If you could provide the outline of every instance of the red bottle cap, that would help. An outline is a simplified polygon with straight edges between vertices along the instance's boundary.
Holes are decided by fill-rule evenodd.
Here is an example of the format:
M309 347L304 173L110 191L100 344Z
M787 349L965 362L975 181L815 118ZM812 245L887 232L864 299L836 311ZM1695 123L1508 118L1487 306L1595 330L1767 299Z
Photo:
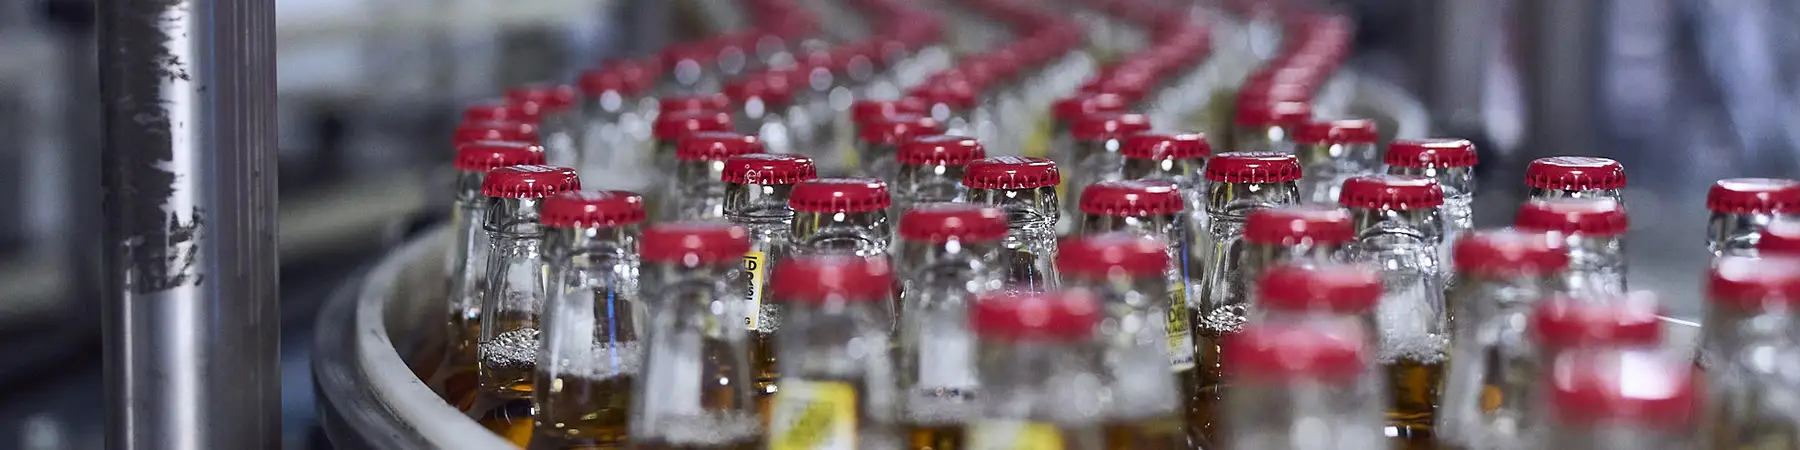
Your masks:
M536 143L540 141L536 123L505 121L490 121L486 122L464 122L456 128L452 137L453 144L458 145L481 140L498 140Z
M1757 246L1758 251L1765 255L1792 256L1800 256L1800 220L1788 219L1777 219L1764 228Z
M1542 158L1532 161L1526 169L1526 184L1532 188L1564 190L1608 190L1621 189L1626 186L1626 176L1622 165L1612 159L1593 157L1561 156Z
M815 164L811 158L797 155L785 154L751 153L734 156L726 160L725 170L721 178L726 183L779 185L794 184L817 178Z
M789 206L797 211L819 213L849 213L878 211L891 206L891 199L887 185L880 180L871 178L822 178L796 183L790 194Z
M1369 364L1371 351L1365 343L1367 332L1350 323L1331 321L1249 323L1239 332L1226 335L1220 353L1225 359L1224 366L1232 379L1248 382L1274 384L1301 381L1349 382L1358 378Z
M908 92L910 96L916 97L928 104L944 104L956 109L966 109L974 107L977 99L976 88L970 83L966 81L950 80L941 80L936 82L929 82Z
M1094 329L1102 317L1099 301L1090 294L1080 291L1064 291L1051 293L1019 291L999 291L982 295L972 306L971 325L977 335L983 339L1018 341L1084 342L1091 338Z
M1167 248L1169 244L1161 240L1138 234L1116 232L1079 236L1067 239L1059 244L1055 260L1056 268L1066 274L1097 278L1103 278L1116 274L1135 277L1154 276L1163 276L1171 265Z
M1478 154L1472 142L1464 139L1425 139L1423 140L1398 140L1390 143L1384 159L1385 163L1391 166L1414 168L1433 168L1474 167L1478 162Z
M1800 259L1781 257L1753 258L1749 257L1727 256L1717 260L1709 270L1707 290L1709 303L1744 311L1759 311L1778 307L1790 309L1800 303Z
M939 203L916 206L904 212L901 219L899 233L902 238L913 241L936 243L945 243L954 239L961 242L992 241L1003 238L1007 232L1008 224L1004 211L991 207L962 203Z
M719 222L667 222L651 225L642 233L641 258L647 262L670 263L686 265L717 264L740 264L745 253L751 249L746 228L732 224Z
M583 94L591 97L600 95L609 92L615 92L624 95L629 95L633 87L624 74L615 70L597 68L583 71L577 80L577 84Z
M544 165L546 157L542 147L528 143L513 141L497 141L486 140L472 142L458 146L458 153L454 161L454 168L459 171L470 172L484 172L503 167L522 165Z
M725 85L724 90L727 97L740 104L746 102L752 98L756 98L770 105L788 105L792 99L794 93L785 80L766 75L761 76L749 76Z
M858 129L859 139L863 142L884 145L898 145L919 136L934 135L943 133L942 126L935 119L915 114L895 114L882 117L878 117L859 124Z
M1614 236L1622 234L1628 229L1629 221L1626 212L1618 202L1608 199L1560 198L1533 200L1522 205L1515 220L1515 227L1529 231L1536 231L1591 234L1601 236Z
M1235 116L1235 123L1240 126L1255 128L1262 128L1280 126L1286 127L1298 125L1312 121L1312 108L1310 104L1302 101L1271 100L1265 99L1243 99L1241 96Z
M571 191L547 197L540 208L540 222L543 226L568 228L585 227L612 227L636 224L644 221L646 217L642 196L634 192L618 190L611 191Z
M1128 217L1175 214L1183 210L1184 202L1177 185L1172 182L1159 180L1113 180L1095 183L1085 188L1081 194L1078 205L1081 212L1088 214Z
M656 139L666 141L674 141L694 132L710 131L723 132L732 131L733 125L729 114L723 112L709 111L688 111L684 112L664 112L659 114L653 125L653 131Z
M1306 144L1342 144L1349 145L1378 143L1380 137L1376 122L1372 120L1362 119L1345 119L1341 120L1309 121L1296 126L1294 133L1294 140L1299 143Z
M508 102L523 109L528 109L534 107L539 108L543 111L553 113L569 110L574 106L578 94L573 86L562 85L527 85L514 88L507 92Z
M517 165L490 170L485 177L482 189L484 196L503 198L541 198L580 188L579 178L573 169L542 165Z
M942 135L928 135L915 138L901 144L896 155L898 162L909 165L927 165L964 166L975 160L987 157L984 147L973 138Z
M660 114L701 111L705 112L724 111L730 107L730 98L723 94L696 94L681 96L667 96L658 98L658 110Z
M1182 160L1207 158L1211 153L1210 146L1203 134L1197 133L1168 134L1162 133L1140 133L1126 137L1120 148L1121 155L1126 158L1152 160Z
M1757 214L1788 213L1794 211L1800 204L1800 181L1788 179L1753 178L1732 178L1716 181L1709 190L1707 197L1707 208L1712 212L1726 214Z
M1129 102L1124 98L1116 94L1100 93L1078 93L1074 96L1061 99L1052 104L1052 111L1055 120L1065 123L1071 123L1086 115L1101 112L1121 112L1129 108Z
M1434 178L1405 175L1365 175L1348 179L1343 184L1339 199L1341 205L1350 208L1407 210L1435 208L1442 205L1444 197L1442 190Z
M1295 312L1323 312L1346 315L1360 315L1372 311L1379 302L1383 290L1380 274L1365 267L1346 264L1324 264L1311 267L1285 264L1268 269L1258 281L1262 297L1259 304L1272 311Z
M1658 316L1660 312L1654 297L1644 291L1602 301L1558 295L1538 301L1534 306L1528 327L1538 345L1558 349L1577 348L1659 346L1662 338L1662 325Z
M1078 117L1071 125L1071 134L1076 139L1084 141L1096 141L1119 138L1147 131L1151 129L1148 117L1142 114L1111 112L1097 112Z
M885 259L869 258L844 255L824 256L799 256L786 259L775 265L771 276L772 294L780 301L814 305L833 303L870 303L886 301L893 293L893 276L889 265Z
M1340 245L1349 243L1355 238L1355 232L1352 218L1348 210L1328 205L1293 205L1254 211L1246 218L1244 236L1245 241L1253 244L1290 247L1310 242L1314 245Z
M1061 182L1060 175L1055 163L1049 159L1032 157L1001 156L974 160L966 168L962 183L965 187L980 189L1025 189L1055 186Z
M716 59L717 51L713 46L703 42L680 42L669 44L657 55L667 69L673 69L683 62L693 62L699 64L706 64Z
M1571 355L1554 361L1551 367L1545 368L1543 384L1548 391L1551 423L1564 427L1634 427L1658 430L1688 430L1694 427L1701 401L1691 362L1649 359L1645 355L1600 352Z
M925 114L930 107L919 99L909 97L896 100L858 100L852 103L851 110L853 121L858 124L867 123L873 120L889 116L903 114Z
M1458 270L1469 273L1491 277L1514 276L1546 276L1566 268L1571 260L1564 240L1548 233L1497 229L1473 232L1456 241L1452 250L1452 257Z
M1296 157L1291 154L1275 152L1239 152L1215 155L1208 162L1206 169L1206 177L1208 181L1219 183L1278 183L1293 182L1301 179L1301 167Z
M514 107L503 101L494 100L480 102L466 106L463 112L463 122L485 122L519 120L518 113Z
M738 155L765 152L764 145L754 136L748 136L732 132L702 131L689 134L677 141L676 158L683 161L722 161Z

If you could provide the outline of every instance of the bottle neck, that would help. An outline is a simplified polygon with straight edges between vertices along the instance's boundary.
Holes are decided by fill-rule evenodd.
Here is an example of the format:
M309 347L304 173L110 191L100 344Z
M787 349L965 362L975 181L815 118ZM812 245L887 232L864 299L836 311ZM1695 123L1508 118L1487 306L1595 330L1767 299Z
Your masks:
M671 209L675 215L666 217L676 220L690 220L701 221L720 220L726 217L724 201L726 186L721 180L724 168L725 161L681 161L676 166L677 182L669 199L676 207Z
M1310 174L1317 172L1340 173L1362 173L1371 171L1376 168L1373 163L1380 160L1380 150L1376 144L1338 144L1316 143L1301 144L1297 143L1292 145L1296 152L1296 156L1303 168L1303 173Z
M1185 215L1179 213L1159 215L1137 215L1127 216L1083 213L1080 229L1081 234L1092 234L1110 232L1124 232L1142 234L1161 239L1172 245L1178 245L1184 243Z
M1299 204L1299 191L1295 182L1268 183L1224 183L1216 182L1209 185L1206 206L1209 217L1213 220L1241 220L1255 210Z
M898 175L894 184L896 209L902 212L912 205L927 203L952 202L962 197L964 189L960 183L964 173L964 166L930 165L917 165L903 164L899 166Z
M725 183L723 206L726 217L734 223L747 226L763 224L775 224L786 225L792 222L795 212L787 205L793 185L789 184L757 184Z
M1783 351L1800 337L1800 333L1793 332L1795 310L1781 303L1772 303L1747 308L1734 303L1714 301L1710 303L1703 321L1700 354L1704 367L1713 368L1730 367L1757 368L1767 368L1767 361L1745 359Z
M890 245L891 233L886 210L863 211L865 212L833 213L800 211L796 213L791 230L797 253L848 253L866 257L885 254Z
M1709 217L1707 231L1707 246L1715 258L1726 256L1757 256L1756 247L1761 237L1761 230L1776 218L1776 214L1764 213L1739 214L1714 212Z
M1249 298L1258 298L1262 274L1271 268L1286 264L1311 265L1344 260L1344 245L1335 243L1323 243L1308 239L1296 242L1291 245L1267 244L1245 242L1241 269L1245 282L1244 287L1250 291Z
M532 334L537 332L540 308L546 298L547 272L541 246L544 228L538 225L538 209L542 199L530 198L491 198L484 227L489 239L489 250L484 279L487 287L481 303L482 341L487 342L503 334L516 331Z
M1008 217L1009 228L1016 230L1045 230L1053 235L1060 213L1055 186L1046 187L1019 189L969 189L968 194L971 203L992 205L1005 211Z
M1534 200L1543 200L1567 198L1588 199L1607 199L1617 201L1622 207L1624 204L1624 198L1620 190L1612 189L1580 190L1571 190L1536 188L1531 188L1527 199Z
M1626 276L1627 271L1624 252L1624 236L1596 236L1576 233L1564 235L1566 246L1569 250L1570 262L1563 275L1564 288L1572 293L1588 294L1617 295L1627 293Z
M1358 235L1358 244L1383 248L1405 245L1419 245L1434 246L1443 241L1445 228L1440 210L1435 208L1409 209L1405 210L1377 208L1351 208L1353 223Z
M1132 158L1124 160L1123 171L1124 179L1139 179L1164 180L1176 183L1185 194L1190 192L1194 193L1205 192L1204 187L1206 183L1202 172L1206 163L1206 159L1141 159Z
M457 179L458 195L452 207L453 240L446 263L451 284L448 291L452 334L452 342L461 342L475 339L479 336L463 336L460 330L474 330L479 319L481 303L486 284L484 270L491 245L484 227L487 209L487 198L480 195L480 184L485 174L478 172L460 172Z
M1467 203L1473 196L1476 189L1473 167L1424 168L1388 166L1387 173L1395 175L1412 175L1432 178L1436 180L1443 191L1447 205L1454 202Z

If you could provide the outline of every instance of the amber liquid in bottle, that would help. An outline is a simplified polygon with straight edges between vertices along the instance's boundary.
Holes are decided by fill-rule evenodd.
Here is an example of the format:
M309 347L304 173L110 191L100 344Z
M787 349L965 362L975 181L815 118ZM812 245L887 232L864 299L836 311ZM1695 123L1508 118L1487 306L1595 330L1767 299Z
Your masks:
M1423 363L1408 358L1383 365L1391 395L1389 410L1387 414L1387 424L1394 448L1405 450L1421 450L1438 448L1432 429L1437 404L1445 371L1442 358L1436 358L1437 362Z
M481 344L481 365L478 375L483 381L465 410L470 412L483 427L498 434L522 448L529 444L533 423L534 411L531 399L535 366L538 329L523 327L497 335L494 339Z
M1182 418L1174 414L1164 417L1148 418L1105 423L1102 427L1106 450L1183 450L1191 448Z
M585 449L624 449L628 439L628 414L635 382L633 374L622 374L601 379L583 378L568 376L556 380L556 386L545 388L558 390L543 402L541 411L537 411L535 424L536 434L531 440L529 449L534 450ZM567 417L578 418L577 422L547 423L546 418Z
M1223 431L1218 420L1224 416L1219 410L1226 385L1222 363L1221 344L1235 327L1227 328L1215 321L1208 321L1205 313L1198 309L1190 309L1193 323L1197 324L1193 334L1196 354L1192 394L1188 398L1188 432L1200 445L1211 445L1203 448L1223 448Z
M763 425L767 426L771 418L773 401L778 389L777 382L780 376L776 351L776 339L773 333L754 329L750 333L750 357L755 385L755 391L757 406Z
M904 392L909 403L904 416L900 418L903 438L906 442L906 450L953 450L965 448L962 444L967 437L966 423L958 423L957 418L967 416L960 413L969 409L978 408L979 403L973 400L971 391L958 389L934 389L927 391Z

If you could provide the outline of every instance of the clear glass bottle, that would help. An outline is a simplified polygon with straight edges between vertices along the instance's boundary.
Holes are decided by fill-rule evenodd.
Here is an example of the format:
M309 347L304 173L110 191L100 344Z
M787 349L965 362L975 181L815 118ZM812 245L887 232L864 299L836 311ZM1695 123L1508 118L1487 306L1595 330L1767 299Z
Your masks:
M1077 153L1075 139L1072 133L1073 124L1085 116L1098 113L1123 113L1129 108L1129 104L1123 97L1115 94L1078 92L1070 96L1059 99L1050 106L1051 120L1049 134L1051 140L1046 151L1046 156L1055 161L1074 161Z
M541 204L539 222L545 229L542 257L549 268L549 294L542 313L542 332L533 385L544 387L533 391L534 425L529 448L549 450L606 446L619 447L628 442L628 412L641 364L640 336L648 319L647 305L641 301L638 282L640 225L646 218L642 196L627 191L575 191L548 197Z
M1474 424L1480 434L1465 436L1471 448L1530 449L1539 448L1548 423L1546 379L1557 374L1559 361L1606 356L1629 355L1634 359L1661 364L1670 355L1663 342L1664 328L1656 298L1648 292L1639 291L1628 295L1603 298L1598 301L1557 294L1538 300L1530 308L1522 325L1527 331L1525 342L1515 344L1489 369L1494 378L1481 395L1482 421Z
M1391 396L1387 432L1398 444L1410 448L1433 443L1432 429L1449 345L1442 283L1437 248L1442 238L1442 191L1434 179L1407 175L1366 175L1345 180L1339 203L1350 210L1359 236L1349 251L1351 261L1381 267L1384 292L1375 314L1381 337L1378 359L1385 369Z
M1300 184L1304 203L1332 204L1336 202L1343 181L1355 176L1379 172L1378 159L1381 152L1377 145L1380 135L1375 121L1366 119L1344 119L1340 120L1307 121L1294 125L1291 138L1302 167L1303 178Z
M1451 257L1451 252L1460 236L1473 228L1472 202L1475 189L1474 169L1478 161L1478 154L1471 141L1460 139L1429 139L1425 140L1401 140L1390 143L1383 162L1387 165L1386 173L1396 175L1414 175L1434 178L1445 193L1443 212L1445 228L1443 244L1439 246L1441 262L1445 263L1443 274L1449 284L1455 271L1455 259Z
M1291 154L1295 153L1292 137L1295 126L1313 120L1311 105L1303 101L1281 100L1250 96L1240 93L1234 118L1234 128L1232 134L1232 150L1246 152L1277 152Z
M1106 416L1117 422L1148 424L1166 420L1180 423L1161 426L1184 430L1162 442L1146 442L1142 445L1164 448L1190 448L1190 439L1198 441L1199 436L1190 436L1184 431L1195 425L1182 419L1197 418L1188 408L1198 404L1191 401L1195 384L1193 349L1186 322L1184 298L1170 294L1181 290L1174 280L1175 269L1169 254L1170 242L1154 231L1121 227L1121 232L1098 232L1067 240L1060 246L1056 265L1067 289L1092 291L1101 301L1105 324L1097 333L1105 359L1111 363L1105 375L1112 406ZM1162 373L1142 369L1165 364L1170 370ZM1105 183L1089 189L1104 188Z
M821 178L796 184L790 194L789 205L796 213L791 230L795 254L843 253L866 257L886 255L891 245L891 224L886 210L892 205L887 184L879 180L867 178Z
M790 113L794 98L792 88L784 78L760 74L756 74L737 79L725 86L725 91L735 104L733 121L739 133L754 136L763 141L769 152L786 154L799 153L808 143L801 142L801 135L789 126Z
M980 128L977 112L979 88L965 79L957 78L941 79L928 80L908 91L908 96L920 99L927 105L927 116L943 124L945 134L973 136L980 140L984 140L984 132Z
M1218 356L1219 346L1223 337L1238 330L1244 324L1251 298L1247 295L1253 280L1245 277L1244 266L1249 248L1244 241L1247 231L1245 219L1259 210L1295 205L1299 202L1297 182L1301 177L1299 164L1292 154L1266 153L1226 153L1217 155L1208 161L1206 176L1209 182L1206 207L1208 229L1203 267L1206 275L1201 279L1200 295L1191 298L1188 305L1196 348L1196 361L1201 392L1215 390L1224 380Z
M1538 380L1536 372L1518 369L1523 364L1532 364L1536 356L1528 337L1527 319L1537 301L1558 290L1556 277L1567 265L1570 257L1563 242L1550 234L1500 229L1472 232L1454 246L1458 281L1446 296L1453 347L1434 430L1439 442L1460 448L1476 448L1495 439L1514 440L1523 436L1516 433L1529 406L1522 395Z
M538 144L540 141L537 124L529 122L503 121L465 121L457 126L453 133L451 141L454 146L459 146L473 142L487 140L510 141Z
M1382 431L1382 403L1369 401L1368 392L1382 389L1380 378L1369 373L1375 351L1366 344L1372 332L1350 321L1284 321L1249 325L1224 340L1232 389L1224 396L1228 437L1217 448L1239 450L1378 450L1390 448Z
M1513 226L1522 230L1555 233L1565 240L1571 256L1569 267L1561 277L1565 287L1577 295L1616 295L1628 292L1627 271L1624 255L1624 239L1629 223L1627 215L1621 204L1609 199L1591 198L1563 198L1557 199L1529 201L1520 207Z
M563 85L528 85L511 89L507 94L508 102L518 109L528 111L527 115L536 116L548 162L560 166L572 166L578 162L581 145L579 140L582 136L585 123L580 111L576 106L578 94L575 87Z
M779 310L767 288L771 267L792 252L792 229L795 213L788 205L795 184L816 178L816 168L809 158L797 155L757 154L739 155L727 160L722 179L725 184L725 215L733 223L746 228L749 232L750 250L743 255L743 272L739 280L747 285L744 323L751 336L750 355L759 403L765 406L773 398L779 373L777 365L774 333L779 327Z
M659 118L661 114L670 113L699 112L725 112L731 110L731 99L723 93L699 93L695 94L672 95L657 97L655 110Z
M1148 131L1151 127L1147 116L1134 113L1094 113L1080 118L1071 126L1071 134L1075 140L1073 159L1067 161L1072 173L1065 179L1063 189L1059 194L1063 196L1063 215L1074 216L1079 212L1080 196L1087 186L1103 181L1124 179L1122 171L1124 160L1120 154L1121 144L1126 137L1132 134Z
M1785 343L1785 332L1795 325L1794 316L1800 309L1800 278L1800 260L1782 256L1763 258L1728 256L1717 260L1709 270L1706 292L1707 307L1703 319L1701 341L1698 354L1700 366L1710 371L1730 365L1747 351Z
M1626 176L1623 166L1615 160L1597 157L1567 156L1534 159L1526 168L1525 183L1530 189L1529 196L1533 199L1576 198L1602 198L1624 203L1622 189L1626 188Z
M1042 158L1001 156L972 161L966 168L962 183L967 192L968 202L996 206L1006 211L1010 228L1000 251L1004 286L1008 288L1040 291L1055 288L1059 278L1053 264L1056 251L1056 233L1060 212L1057 196L1057 186L1061 180L1056 163Z
M942 134L944 130L938 122L928 117L919 115L899 113L872 118L858 124L858 142L855 154L859 176L877 178L885 181L896 180L899 167L896 157L902 144L917 137Z
M707 221L722 220L726 217L725 210L726 184L723 180L727 167L727 160L740 155L765 152L764 144L756 137L730 132L703 131L689 134L678 141L676 150L677 166L675 183L668 186L669 192L665 197L667 206L659 209L661 221Z
M479 337L481 300L486 290L486 268L489 246L488 235L483 226L489 201L482 191L488 171L504 167L544 164L542 147L520 142L494 141L477 141L459 146L454 165L457 171L455 197L451 212L452 239L444 271L448 281L445 330L442 353L433 365L435 369L424 377L432 390L447 401L457 403L474 392L476 385L477 345Z
M488 203L483 227L488 236L489 247L485 275L487 288L481 298L476 392L458 405L487 428L522 445L529 439L532 421L531 396L539 343L540 313L548 294L548 272L540 250L544 229L538 221L543 199L560 193L579 189L579 177L573 170L559 167L528 165L494 169L487 174L482 188Z
M1243 239L1246 250L1243 257L1241 272L1247 280L1260 280L1267 269L1285 264L1310 265L1340 261L1348 258L1343 252L1356 238L1353 218L1348 210L1328 205L1310 204L1279 207L1254 211L1246 218ZM1252 281L1245 286L1247 297L1252 305L1260 301L1260 282Z
M899 164L898 173L893 183L895 216L904 219L903 211L920 204L950 202L965 198L964 190L960 182L964 176L966 166L973 161L987 157L985 147L974 139L960 136L931 135L917 137L900 145L896 159Z
M927 115L929 106L919 99L908 97L899 99L860 99L853 102L848 109L848 113L837 116L832 122L832 128L845 131L835 135L835 141L825 149L831 157L831 164L824 165L844 172L853 173L860 169L864 157L860 153L863 124L871 124L886 120L888 116L903 115Z
M1188 279L1186 298L1198 295L1200 284L1196 281L1204 278L1205 245L1197 245L1207 234L1206 192L1207 188L1204 173L1207 158L1211 156L1211 147L1202 133L1140 133L1125 138L1121 145L1120 153L1124 157L1123 178L1129 180L1140 179L1169 181L1175 183L1184 201L1185 233L1194 244L1188 247L1186 255L1177 257L1184 261L1183 272Z
M585 120L580 129L581 139L574 168L583 175L584 186L593 187L643 189L650 186L649 180L639 178L629 169L643 166L642 153L635 150L643 147L642 135L633 131L649 129L649 118L643 113L645 81L634 79L632 74L643 71L623 70L609 66L584 72L577 81L582 95L579 107Z
M737 325L744 315L741 286L742 257L749 248L749 231L735 225L713 222L677 222L653 225L645 230L642 241L643 293L657 300L651 301L643 363L633 396L630 430L631 448L655 450L690 449L753 450L763 448L763 430L747 362L747 329Z
M894 371L890 359L890 335L894 318L889 303L894 278L885 259L835 254L794 257L783 261L774 268L772 289L781 306L783 329L777 339L782 377L770 411L770 448L898 448Z
M665 65L664 69L669 75L658 90L660 94L687 94L705 92L716 92L720 89L723 78L717 65L720 58L718 49L708 42L680 42L670 43L659 52L658 59Z
M1559 357L1540 383L1548 393L1546 417L1550 423L1542 442L1533 443L1527 448L1601 450L1670 450L1699 448L1693 436L1700 414L1698 406L1701 397L1690 367L1655 353L1639 352L1613 352Z
M1785 179L1753 178L1733 178L1716 181L1708 191L1707 206L1709 212L1707 246L1715 258L1728 255L1753 256L1763 228L1778 217L1793 214L1800 209L1800 181Z
M654 147L652 151L652 168L657 176L653 179L666 179L674 176L677 172L678 161L677 154L680 140L693 133L700 132L732 132L734 126L729 113L716 110L660 112L654 124ZM657 214L655 210L661 208L659 199L652 199L653 216Z
M916 205L902 215L896 269L903 283L895 364L899 390L899 417L910 449L954 449L964 440L965 427L980 416L980 398L975 355L975 337L969 325L970 309L978 297L999 288L997 250L1008 229L1004 212L997 208L966 204L938 203Z

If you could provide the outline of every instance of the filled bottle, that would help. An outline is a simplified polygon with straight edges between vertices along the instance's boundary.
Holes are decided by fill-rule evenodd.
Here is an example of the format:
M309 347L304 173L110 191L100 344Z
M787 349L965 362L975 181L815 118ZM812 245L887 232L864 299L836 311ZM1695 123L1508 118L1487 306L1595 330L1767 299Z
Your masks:
M1577 295L1615 295L1628 292L1624 252L1624 239L1629 223L1627 215L1621 204L1611 199L1567 199L1533 200L1522 205L1515 219L1515 227L1522 230L1554 233L1564 240L1570 254L1570 264L1561 276L1565 288Z
M1751 178L1720 179L1708 190L1707 205L1709 212L1707 246L1715 258L1728 255L1753 256L1763 228L1779 216L1793 213L1800 209L1800 181L1785 179Z
M1130 135L1150 130L1149 118L1141 114L1104 112L1088 114L1079 118L1072 124L1071 134L1074 138L1074 151L1067 163L1070 168L1070 176L1064 178L1063 205L1065 215L1073 215L1080 211L1080 198L1087 186L1103 181L1122 179L1123 158L1120 153L1123 140Z
M549 268L548 296L543 308L541 337L533 385L543 387L532 392L535 412L530 449L618 448L627 443L631 400L642 361L641 337L649 315L638 286L640 225L646 218L642 196L627 191L575 191L548 197L541 204L539 222L545 229L542 255Z
M483 192L488 172L499 168L522 165L540 165L545 162L542 147L526 143L501 141L477 141L459 147L454 164L457 171L455 197L451 213L452 239L445 267L448 283L444 347L435 364L435 369L425 378L429 387L441 397L454 404L461 404L476 388L477 345L480 335L481 302L487 288L486 267L490 245L487 231L483 226L490 200Z
M1114 406L1107 414L1111 421L1133 424L1145 430L1144 436L1152 436L1170 429L1181 430L1160 441L1141 441L1142 448L1190 448L1189 441L1200 437L1186 435L1187 419L1195 416L1185 409L1193 406L1194 375L1193 344L1187 332L1184 298L1170 293L1179 291L1169 253L1170 244L1158 234L1135 230L1116 232L1096 232L1062 242L1057 259L1058 270L1063 274L1065 289L1090 291L1100 299L1106 325L1096 332L1106 359L1114 364L1105 372L1110 401ZM1161 363L1170 369L1165 373L1141 369Z
M932 135L917 137L900 145L896 157L899 164L898 173L893 182L894 191L894 210L905 211L915 205L956 201L966 197L961 183L967 165L976 160L988 157L985 147L974 139L960 136Z
M729 132L702 131L689 134L678 141L676 149L677 161L675 183L668 186L665 204L659 211L662 221L711 221L725 219L726 183L723 179L729 158L741 155L765 152L765 146L758 137Z
M894 278L885 259L836 254L799 256L782 261L774 268L772 289L782 305L782 330L777 339L782 377L769 414L769 449L820 449L897 448L895 381L889 353L893 315L888 303Z
M966 204L939 203L914 206L902 215L896 270L903 281L900 321L895 362L899 394L898 415L908 448L916 450L947 450L960 448L966 426L980 416L980 394L976 375L975 336L969 325L970 309L977 298L1000 287L996 252L1008 229L1005 214L997 208Z
M1273 267L1290 264L1305 266L1340 261L1348 257L1343 253L1356 237L1353 218L1348 210L1328 205L1312 204L1279 207L1254 211L1245 220L1245 230L1243 237L1245 248L1241 271L1246 280L1261 280L1265 271ZM1261 283L1253 281L1245 286L1247 297L1252 304L1261 301L1260 291Z
M1225 442L1218 448L1238 450L1384 450L1390 447L1382 431L1382 403L1369 401L1368 392L1380 390L1381 378L1370 373L1374 350L1368 347L1368 330L1350 321L1285 321L1248 325L1225 340L1230 391L1225 393Z
M1384 292L1375 315L1382 343L1377 356L1387 376L1391 396L1387 431L1400 448L1433 448L1432 428L1449 345L1444 305L1444 292L1437 252L1443 229L1441 211L1443 192L1432 178L1401 175L1369 175L1346 180L1339 203L1350 210L1359 236L1349 251L1351 261L1382 267Z
M731 222L745 228L749 234L750 250L743 255L741 274L737 281L747 285L744 323L751 337L750 355L759 403L765 408L774 395L779 372L776 363L774 334L779 325L779 307L772 300L768 284L771 266L792 253L792 230L795 212L788 204L795 184L817 178L813 160L804 156L751 153L727 159L722 179L725 184L725 215Z
M1455 273L1455 259L1451 254L1457 240L1474 226L1472 204L1475 190L1474 169L1478 161L1478 154L1472 142L1461 139L1396 140L1390 144L1384 158L1388 174L1424 176L1435 179L1443 190L1445 199L1441 208L1445 227L1439 253L1447 282L1452 282L1451 275Z
M531 427L533 380L537 359L542 304L548 299L548 271L543 258L541 243L546 230L538 223L544 198L579 189L579 179L574 170L549 166L512 166L491 170L484 181L483 191L488 203L484 225L489 244L485 290L481 298L476 393L458 405L485 427L523 446L529 439Z
M1518 370L1521 365L1535 363L1535 351L1529 343L1527 321L1535 304L1547 295L1559 291L1556 275L1568 265L1569 253L1561 240L1547 234L1507 230L1485 230L1471 233L1454 246L1458 283L1447 292L1448 316L1454 347L1434 428L1440 443L1457 448L1486 448L1478 445L1496 438L1517 439L1518 435L1505 435L1509 431L1516 431L1527 406L1519 395L1538 381L1536 372Z
M897 113L868 119L868 121L858 123L858 144L855 154L859 167L857 172L858 176L877 178L886 181L896 180L900 165L896 158L902 145L917 137L941 134L945 131L937 121L925 116L913 114Z
M645 347L630 413L630 448L653 450L697 449L756 450L764 447L763 429L749 372L746 328L737 325L744 315L740 280L743 256L749 249L749 231L736 225L708 222L677 222L653 225L644 230L642 244L643 294L653 299L646 335L641 337Z
M1626 176L1623 166L1615 160L1599 157L1559 156L1535 159L1526 167L1525 184L1530 188L1529 197L1533 199L1576 198L1601 198L1624 202L1622 191L1626 186Z
M796 213L791 230L794 254L817 254L834 253L870 257L886 255L891 245L891 226L887 211L891 204L891 198L886 183L872 178L821 178L797 183L790 192L789 205Z
M1378 158L1380 153L1377 143L1380 137L1376 122L1365 119L1344 119L1342 120L1307 121L1293 127L1292 139L1304 176L1300 183L1301 194L1304 203L1332 204L1336 202L1343 181L1355 176L1379 172Z
M1243 264L1250 249L1246 242L1246 218L1261 210L1299 204L1297 181L1301 178L1299 163L1293 155L1274 153L1226 153L1214 156L1208 163L1206 175L1209 182L1206 207L1208 232L1200 294L1189 301L1192 335L1196 345L1196 361L1201 391L1215 390L1222 382L1223 374L1218 354L1221 338L1236 331L1245 323L1248 306L1252 300L1247 294L1252 280L1246 277Z
M1545 375L1541 384L1548 393L1546 417L1550 423L1543 441L1529 444L1531 448L1554 450L1673 450L1696 448L1694 429L1699 417L1698 404L1702 399L1689 366L1638 352L1620 352L1583 355L1558 359Z
M1055 162L1042 158L1016 157L988 157L971 162L966 168L962 182L970 203L991 205L1005 210L1008 220L1008 232L1000 247L1000 269L1003 275L1003 286L1014 289L1035 290L1048 290L1055 287L1059 279L1053 264L1056 251L1056 233L1060 212L1056 186L1062 181Z
M548 162L560 166L570 166L578 163L584 121L576 104L578 95L575 87L562 85L528 85L512 89L507 94L509 104L524 111L526 115L536 117Z

